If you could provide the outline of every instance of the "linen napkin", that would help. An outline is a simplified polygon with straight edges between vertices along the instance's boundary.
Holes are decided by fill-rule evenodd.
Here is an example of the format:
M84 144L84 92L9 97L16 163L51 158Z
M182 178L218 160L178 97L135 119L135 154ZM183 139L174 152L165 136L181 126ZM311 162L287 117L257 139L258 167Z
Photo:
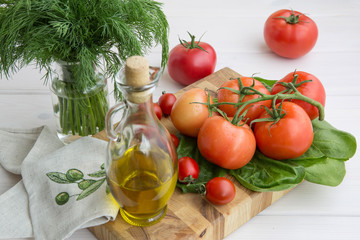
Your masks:
M90 137L83 137L66 146L45 126L43 127L26 130L5 129L0 131L0 164L7 170L13 173L22 175L22 180L12 188L0 196L0 239L32 237L36 239L65 239L69 237L78 229L99 225L116 218L119 208L112 196L106 190L105 172L103 163L106 156L106 142Z

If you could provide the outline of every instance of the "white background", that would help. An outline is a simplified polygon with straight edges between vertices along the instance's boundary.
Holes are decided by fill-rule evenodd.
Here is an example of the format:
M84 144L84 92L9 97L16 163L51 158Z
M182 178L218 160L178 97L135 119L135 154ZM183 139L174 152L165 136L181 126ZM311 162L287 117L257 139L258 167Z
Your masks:
M261 77L269 79L279 79L296 69L311 73L321 80L327 92L326 109L326 120L336 127L351 133L359 140L360 134L359 120L360 116L360 62L360 0L330 0L326 1L314 0L291 1L287 0L225 0L219 1L195 0L165 0L163 9L168 19L170 27L169 43L171 48L178 44L178 37L188 39L187 31L199 37L205 33L202 40L211 44L217 52L217 71L226 66L244 75L258 73ZM226 240L247 239L360 239L360 171L359 152L346 163L347 173L341 185L337 187L326 187L305 182L227 237ZM3 78L0 81L0 127L30 128L45 125L55 129L49 88L40 80L43 74L30 66L23 69L7 80ZM292 9L305 13L316 22L319 30L319 37L316 45L312 51L304 57L293 60L278 57L269 50L263 41L263 30L264 22L271 13L283 8ZM154 97L156 102L162 91L177 92L182 86L173 81L165 71ZM7 172L0 167L0 194L12 187L21 178ZM71 238L72 240L87 239L96 239L87 229L76 232ZM158 51L149 56L151 62L159 57Z

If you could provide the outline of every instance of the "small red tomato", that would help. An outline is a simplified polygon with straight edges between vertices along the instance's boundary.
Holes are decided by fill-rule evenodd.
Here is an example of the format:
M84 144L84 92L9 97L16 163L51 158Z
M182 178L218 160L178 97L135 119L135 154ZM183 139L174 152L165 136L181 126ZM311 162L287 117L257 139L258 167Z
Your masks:
M177 148L179 144L179 140L176 135L170 133L171 137L172 140L176 148Z
M179 159L178 160L178 165L179 169L178 176L178 180L182 182L186 183L189 181L197 179L199 174L199 167L196 161L193 159L189 157L183 157Z
M176 96L174 94L170 93L163 93L160 97L158 103L160 106L162 110L162 111L165 115L169 115L171 112L173 106L176 101Z
M234 199L236 192L235 187L232 181L224 177L216 177L207 182L206 187L206 198L212 203L217 205L221 205L226 204L230 202Z
M160 104L154 103L153 104L154 111L158 119L161 120L162 116L162 111L160 106L158 105Z

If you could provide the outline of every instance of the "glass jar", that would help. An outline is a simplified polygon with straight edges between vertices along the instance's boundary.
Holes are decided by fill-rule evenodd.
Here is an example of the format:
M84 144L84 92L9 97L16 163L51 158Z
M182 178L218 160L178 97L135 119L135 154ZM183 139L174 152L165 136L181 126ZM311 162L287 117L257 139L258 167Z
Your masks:
M75 73L79 69L79 64L59 61L56 64L50 87L52 94L52 101L54 114L56 119L57 131L58 137L66 144L71 142L81 136L86 136L93 135L105 129L105 117L109 107L108 98L107 82L105 76L102 74L94 67L94 71L86 81L81 81L87 83L80 85Z
M116 80L124 98L124 102L116 105L109 110L106 120L106 132L110 140L108 144L108 154L105 166L107 177L107 182L111 192L120 206L120 213L124 220L129 223L136 226L147 226L156 223L165 216L167 208L167 203L175 189L177 180L178 167L176 150L170 136L168 131L157 118L153 109L152 94L155 89L161 73L156 74L153 80L142 84L132 84L132 76L125 69L125 73L120 74L118 79ZM121 113L122 119L114 130L112 120L117 113ZM150 79L149 70L145 67L146 74L142 74L144 78ZM126 63L128 67L130 60L137 57L130 57ZM139 57L143 61L147 60Z

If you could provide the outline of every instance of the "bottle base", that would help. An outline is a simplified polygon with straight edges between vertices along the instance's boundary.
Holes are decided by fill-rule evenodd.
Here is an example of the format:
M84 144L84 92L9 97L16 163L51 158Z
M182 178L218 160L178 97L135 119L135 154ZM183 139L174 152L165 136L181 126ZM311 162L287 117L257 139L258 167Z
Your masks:
M143 216L145 215L138 216L131 214L127 212L122 208L120 208L120 213L123 219L128 223L135 226L142 226L140 227L146 226L150 226L159 222L166 214L167 210L167 206L164 207L164 208L159 211L159 213L154 216L148 217Z

